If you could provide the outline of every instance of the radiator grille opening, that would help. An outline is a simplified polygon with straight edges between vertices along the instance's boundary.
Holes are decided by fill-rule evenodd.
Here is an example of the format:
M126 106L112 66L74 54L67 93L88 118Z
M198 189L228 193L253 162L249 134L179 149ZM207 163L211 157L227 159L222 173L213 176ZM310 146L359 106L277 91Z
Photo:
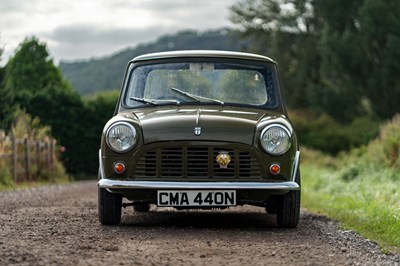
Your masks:
M136 164L135 177L154 178L171 178L220 179L243 178L261 178L261 169L257 159L251 153L247 151L222 147L194 146L175 147L155 148L144 153L138 160ZM222 152L227 152L231 160L226 168L221 168L215 158Z

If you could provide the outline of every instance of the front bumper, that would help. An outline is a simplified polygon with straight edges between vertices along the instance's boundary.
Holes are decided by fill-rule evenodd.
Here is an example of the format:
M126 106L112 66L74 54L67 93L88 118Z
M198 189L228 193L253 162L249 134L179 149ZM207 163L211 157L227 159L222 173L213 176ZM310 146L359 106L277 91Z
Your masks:
M266 183L258 182L171 182L149 181L123 181L107 179L101 179L98 183L98 187L105 188L110 190L119 189L235 189L278 190L299 190L300 186L296 182L292 181L282 182L264 182Z
M131 181L108 179L104 178L104 171L101 158L101 152L99 149L100 179L97 185L101 188L104 188L112 192L120 190L139 189L148 189L152 190L163 189L219 189L256 190L283 191L300 190L300 186L295 181L295 177L299 166L300 156L300 152L297 150L293 166L292 178L290 181L278 182L192 182L184 181L180 182L168 181Z

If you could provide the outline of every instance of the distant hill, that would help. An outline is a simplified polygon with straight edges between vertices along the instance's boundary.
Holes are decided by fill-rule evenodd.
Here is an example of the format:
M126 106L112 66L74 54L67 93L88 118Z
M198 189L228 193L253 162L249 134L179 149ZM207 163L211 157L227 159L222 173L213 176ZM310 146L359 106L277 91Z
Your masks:
M128 61L141 54L174 50L193 50L197 49L218 50L243 51L246 47L245 43L236 39L236 34L231 30L223 29L203 32L189 31L181 31L176 34L163 36L158 39L154 42L141 44L133 48L129 48L108 57L93 59L85 61L65 62L61 61L59 66L64 76L80 94L85 95L95 93L95 92L120 88L124 72Z

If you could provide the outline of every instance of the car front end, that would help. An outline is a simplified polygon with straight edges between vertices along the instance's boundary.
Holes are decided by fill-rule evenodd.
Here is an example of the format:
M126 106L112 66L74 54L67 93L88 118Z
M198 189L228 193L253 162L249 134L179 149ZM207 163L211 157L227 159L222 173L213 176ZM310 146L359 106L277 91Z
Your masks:
M99 221L104 224L119 224L121 215L122 198L126 198L138 210L147 211L151 203L161 207L174 207L178 209L197 208L223 208L247 204L264 207L271 213L276 213L279 227L294 227L298 224L300 201L300 180L299 167L300 155L295 132L288 118L281 94L276 63L268 58L250 54L208 51L194 51L190 52L161 53L142 56L130 61L115 116L104 126L99 154Z

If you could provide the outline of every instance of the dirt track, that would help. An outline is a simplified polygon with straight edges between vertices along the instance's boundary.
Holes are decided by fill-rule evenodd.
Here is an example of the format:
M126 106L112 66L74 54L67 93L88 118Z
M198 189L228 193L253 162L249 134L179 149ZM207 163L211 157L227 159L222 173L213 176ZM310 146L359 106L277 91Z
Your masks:
M382 254L373 242L360 238L355 232L338 230L336 223L323 217L310 214L303 210L299 228L282 230L276 227L274 216L267 216L263 209L249 206L233 208L221 211L178 211L153 207L149 213L135 213L131 207L123 210L122 225L115 227L100 226L97 219L97 189L94 181L58 186L54 186L0 193L0 265L22 264L27 265L193 265L400 265L400 257Z

